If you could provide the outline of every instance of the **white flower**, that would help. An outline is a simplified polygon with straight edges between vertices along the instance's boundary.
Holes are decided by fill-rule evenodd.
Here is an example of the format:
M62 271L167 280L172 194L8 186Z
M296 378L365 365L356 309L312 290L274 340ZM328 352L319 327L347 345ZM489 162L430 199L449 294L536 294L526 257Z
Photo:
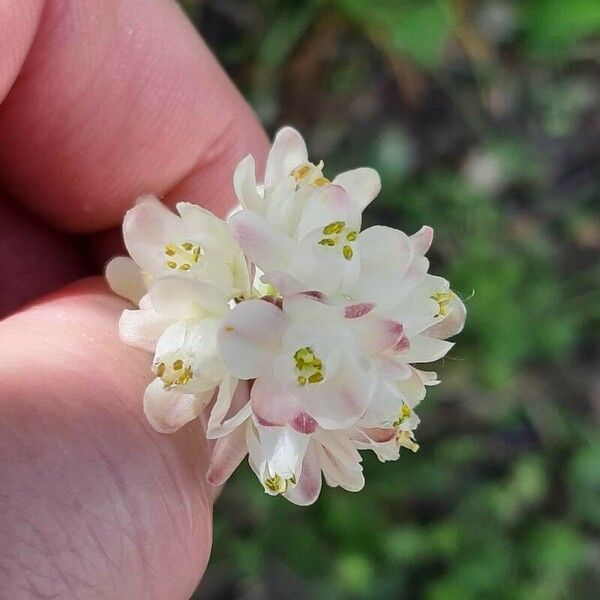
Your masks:
M378 193L381 185L378 174L373 169L361 168L338 175L332 183L322 175L322 163L315 165L308 161L306 147L300 134L292 128L284 128L277 134L267 162L264 190L256 187L253 157L247 157L239 165L233 178L239 201L244 209L233 214L228 221L245 254L265 273L276 272L299 282L298 290L316 289L327 294L335 293L341 284L354 281L360 264L357 252L362 211Z
M176 205L179 216L172 212L155 197L147 196L139 199L135 207L128 211L123 221L123 237L131 259L120 257L112 260L107 267L106 276L109 284L114 291L133 301L139 300L141 292L154 280L167 276L197 280L217 286L228 298L249 295L249 278L246 260L226 223L201 207L183 201Z
M215 485L222 485L229 477L246 455L253 470L268 495L281 495L297 505L310 505L316 500L321 490L322 476L330 487L339 486L349 491L360 491L364 485L360 454L348 431L328 431L318 428L310 434L300 433L290 426L265 426L249 417L226 436L219 439L216 443L207 477L208 481Z
M219 288L194 279L164 278L153 283L148 293L140 302L140 310L124 310L120 322L120 335L128 344L155 352L152 367L156 378L149 384L144 395L144 409L149 422L160 432L174 431L198 415L212 398L216 387L221 384L227 373L217 348L217 335L223 316L229 311L228 298Z
M277 132L266 164L264 186L257 186L254 159L250 154L240 162L234 174L234 187L241 206L263 217L268 224L295 239L302 237L302 227L306 231L306 211L312 213L311 218L318 220L318 225L322 226L337 219L328 217L328 207L315 207L315 199L320 197L320 192L331 184L344 190L350 201L361 211L377 196L381 187L380 177L373 168L359 168L339 174L331 181L323 176L323 161L315 165L309 161L305 143L300 133L290 127L284 127ZM326 208L325 213L319 214L321 208Z

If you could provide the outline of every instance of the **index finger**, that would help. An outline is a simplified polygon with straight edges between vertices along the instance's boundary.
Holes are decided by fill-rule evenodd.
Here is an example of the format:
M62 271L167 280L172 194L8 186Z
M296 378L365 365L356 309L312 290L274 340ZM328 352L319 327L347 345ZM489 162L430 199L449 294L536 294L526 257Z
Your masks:
M57 0L45 3L38 30L26 60L0 110L0 187L59 228L81 232L100 231L117 225L135 197L151 192L171 199L196 201L221 215L233 201L231 177L235 164L249 152L263 157L268 142L256 118L177 5L169 0L84 0L77 2Z

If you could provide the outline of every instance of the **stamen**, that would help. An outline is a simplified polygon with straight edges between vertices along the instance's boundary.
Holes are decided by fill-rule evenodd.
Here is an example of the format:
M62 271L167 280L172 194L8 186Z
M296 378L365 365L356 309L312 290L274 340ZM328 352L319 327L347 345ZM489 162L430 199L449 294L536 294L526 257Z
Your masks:
M353 256L353 251L351 247L347 245L346 244L343 248L343 255L346 260L351 260Z
M165 390L169 390L175 386L186 385L193 377L193 373L191 367L185 363L183 359L178 358L171 362L161 362L154 366L154 371L157 377L161 379Z
M184 241L177 245L172 243L168 244L164 247L164 254L170 259L166 261L166 265L169 269L187 272L192 271L192 265L197 263L203 253L203 249L198 245L196 245L189 241Z
M264 485L266 489L277 494L284 494L290 486L294 486L298 483L295 476L290 477L289 479L285 479L277 474L271 477L267 477L264 481Z
M438 314L435 315L436 317L448 315L448 306L452 301L454 297L454 293L451 291L441 291L434 293L431 297L431 299L438 303Z
M333 222L323 228L323 234L328 235L341 233L345 226L345 222L341 221L336 221L338 222Z
M294 358L297 375L297 381L300 386L305 386L307 383L310 384L318 383L324 380L324 369L321 359L316 356L310 347L304 347L297 350L294 354Z
M410 408L407 404L403 404L402 408L397 420L393 424L394 427L397 428L401 426L406 420L410 418L412 412Z

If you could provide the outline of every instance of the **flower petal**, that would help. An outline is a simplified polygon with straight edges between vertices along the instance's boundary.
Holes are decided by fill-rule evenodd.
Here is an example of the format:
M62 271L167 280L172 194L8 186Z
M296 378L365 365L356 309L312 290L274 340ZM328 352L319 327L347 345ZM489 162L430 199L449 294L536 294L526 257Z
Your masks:
M319 444L319 458L324 477L328 485L332 487L339 486L349 491L360 491L364 486L364 478L362 471L360 455L347 435L341 432L321 432L317 438Z
M361 221L361 209L349 196L342 187L335 185L326 185L315 190L306 201L297 229L297 239L301 239L316 229L321 229L334 222L343 222L348 230L360 231Z
M356 301L368 301L375 302L381 309L394 304L397 298L402 296L404 283L403 278L413 258L413 252L412 245L408 237L403 233L390 227L375 226L367 229L359 235L357 244L360 257L360 273L356 281L350 285L345 293Z
M252 387L251 394L251 403L253 412L258 421L265 426L281 426L286 425L303 414L302 408L299 404L294 394L287 390L271 376L264 376L256 379Z
M158 314L177 320L182 319L199 318L211 315L223 315L228 309L228 297L217 287L207 283L195 280L175 277L168 277L157 280L149 291L152 305Z
M299 433L289 427L267 427L258 425L257 429L264 459L270 476L278 475L286 480L293 477L297 479L300 473L302 462L310 441L310 436Z
M363 211L379 193L381 189L381 180L377 171L371 168L362 167L356 169L344 172L336 176L332 183L340 186L345 189L352 200L359 206Z
M211 391L201 394L188 394L180 393L174 390L165 390L161 381L157 377L148 386L144 394L144 412L149 422L155 430L161 433L172 433L199 415L215 393Z
M366 412L360 420L360 426L369 428L382 427L391 427L398 417L400 413L404 399L397 386L394 382L379 379L370 404Z
M105 271L105 276L109 286L113 292L137 305L146 291L146 286L139 266L130 257L120 256L112 259L107 265Z
M119 321L119 333L121 340L127 344L150 352L154 352L159 338L165 330L172 322L172 320L163 316L158 315L151 307L137 310L124 310ZM144 299L141 300L142 304L145 304Z
M425 335L441 339L446 339L460 333L463 329L466 317L466 309L464 303L455 294L448 307L449 313L442 321L433 325L423 332Z
M222 437L230 433L251 415L251 406L249 402L249 386L246 381L237 379L228 374L226 374L221 383L214 406L211 411L207 427L207 438L213 439Z
M223 485L248 453L246 442L246 426L239 426L228 435L217 440L213 450L211 462L206 477L209 483L216 486Z
M258 192L256 183L255 164L253 156L249 154L237 165L233 177L233 183L236 195L241 206L250 210L259 211L262 201L262 197Z
M424 226L409 238L412 244L415 254L425 255L429 249L431 245L433 240L433 236L434 232L432 228L428 226Z
M241 379L251 379L259 376L267 371L280 342L282 329L285 321L285 316L282 310L273 304L264 300L248 300L237 305L224 319L219 334L218 344L220 356L232 375Z
M432 362L441 358L447 354L454 344L443 340L440 340L423 335L419 335L410 339L411 347L400 355L402 359L409 363L421 363Z
M249 210L243 210L233 215L229 220L229 224L236 239L247 257L253 262L264 272L285 270L295 246L293 240L286 235L269 224L261 215Z
M265 188L271 188L282 178L290 175L294 168L300 165L308 162L308 155L305 143L302 137L298 131L291 127L283 127L276 134L270 151L268 157L265 172Z
M163 249L165 245L171 241L183 239L185 230L181 219L165 206L155 196L144 196L138 200L136 206L129 210L126 214L123 221L123 235L125 244L129 253L133 259L143 270L153 274L160 274L166 271Z
M293 487L289 487L284 496L288 500L297 505L306 506L314 503L320 494L322 483L321 468L320 464L317 444L312 440L303 459L302 468L297 485Z
M356 358L346 353L333 378L321 384L309 385L299 388L298 401L302 406L318 423L321 428L329 430L342 429L352 426L365 412L370 402L375 384L375 372L367 362Z

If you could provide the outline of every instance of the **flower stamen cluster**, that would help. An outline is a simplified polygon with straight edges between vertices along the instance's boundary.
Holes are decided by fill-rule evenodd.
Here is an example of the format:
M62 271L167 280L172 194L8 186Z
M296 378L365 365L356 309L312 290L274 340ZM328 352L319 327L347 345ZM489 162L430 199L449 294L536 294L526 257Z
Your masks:
M151 425L159 432L171 433L206 411L206 437L216 440L207 477L215 486L224 483L245 456L265 492L304 506L316 501L323 483L355 492L364 486L361 451L372 450L381 461L397 460L402 449L418 451L415 433L420 421L416 411L429 386L439 383L436 373L422 370L422 365L441 359L454 345L446 339L460 332L465 321L465 306L446 280L429 274L426 255L434 232L427 226L410 236L389 227L376 226L361 230L362 212L380 191L380 177L374 169L360 168L342 173L331 180L323 175L323 161L311 163L302 136L289 126L278 131L268 157L263 184L257 185L253 156L243 158L232 177L240 206L225 222L195 204L179 203L174 214L155 197L144 197L126 214L123 225L124 238L130 257L115 258L107 267L107 280L113 290L137 306L122 313L119 325L122 341L153 354L150 372L154 375L144 392L144 411Z

